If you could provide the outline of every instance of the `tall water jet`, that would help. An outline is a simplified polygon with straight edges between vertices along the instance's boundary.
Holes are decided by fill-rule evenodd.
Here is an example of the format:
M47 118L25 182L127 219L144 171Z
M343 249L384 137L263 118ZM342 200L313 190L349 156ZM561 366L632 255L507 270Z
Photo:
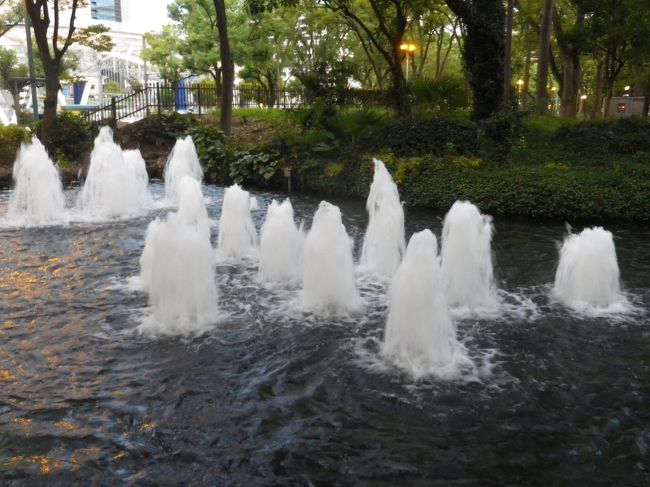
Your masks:
M352 248L353 242L347 233L343 224L339 208L323 200L319 206L314 216L311 228L305 240L303 256L303 307L307 310L323 315L353 312L361 309L361 300L354 279Z
M132 150L124 150L123 155L126 166L131 173L131 177L134 179L140 207L146 207L151 205L154 202L149 189L149 178L146 167L146 163L139 149Z
M140 277L142 288L149 293L149 303L152 309L152 315L146 318L138 328L140 332L148 334L179 334L200 333L205 331L218 320L217 290L214 273L215 265L214 253L211 246L209 226L205 224L207 215L199 182L187 176L178 185L179 207L178 212L169 213L164 221L158 218L150 223L147 229L144 248L140 261Z
M241 259L250 256L256 250L257 238L256 231L251 217L249 193L236 184L225 190L220 218L218 226L218 238L217 253L220 259Z
M300 276L302 251L305 236L301 228L297 227L294 220L294 212L290 201L288 197L281 205L276 200L272 201L267 210L266 219L261 229L260 244L260 261L259 270L261 278L267 281L284 281L294 279Z
M556 272L553 290L553 295L566 306L579 310L587 310L597 308L606 308L626 301L620 290L620 277L615 248L612 234L601 227L586 228L580 234L569 234L565 239L560 252L560 261Z
M78 199L78 206L87 214L92 216L107 217L133 216L142 213L149 200L147 186L142 184L142 174L138 163L131 164L126 161L122 150L113 140L113 133L110 127L102 127L94 143L94 147L90 159L90 164L85 182Z
M443 224L441 257L443 281L447 299L450 306L475 310L483 308L495 308L497 304L496 292L493 280L493 269L491 251L491 241L493 230L491 217L481 214L476 206L467 201L456 201L447 214Z
M13 170L13 177L15 185L10 197L7 215L11 218L24 218L31 223L45 223L61 219L64 211L65 199L58 171L49 157L44 147L37 138L33 137L31 143L21 144Z
M403 208L400 201L397 187L382 161L374 159L375 170L366 205L369 216L369 221L364 238L360 264L383 275L391 275L397 268L405 251L404 218Z
M437 242L432 232L427 229L412 235L408 245L404 259L395 273L389 292L389 312L385 330L382 353L399 367L417 377L430 374L448 378L458 374L461 366L471 364L463 349L465 348L457 341L455 328L447 307L437 252Z
M177 140L174 147L169 156L164 170L165 192L167 197L176 203L178 196L178 186L184 176L189 176L200 182L203 177L203 173L196 150L191 136L186 136L185 138Z

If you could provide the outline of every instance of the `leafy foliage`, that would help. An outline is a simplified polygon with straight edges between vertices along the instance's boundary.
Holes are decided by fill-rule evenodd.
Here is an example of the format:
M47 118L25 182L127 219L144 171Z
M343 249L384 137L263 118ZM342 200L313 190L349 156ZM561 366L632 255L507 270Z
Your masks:
M92 146L95 130L94 126L77 113L65 112L61 112L57 117L56 122L51 130L47 132L46 139L43 143L52 151L54 156L60 164L65 165L77 160L83 153L89 150ZM36 131L42 122L36 124Z
M14 160L21 143L27 142L31 139L31 135L29 131L22 127L12 125L7 126L0 126L0 162L10 163Z
M192 138L205 173L206 180L210 182L225 182L227 179L227 154L225 144L226 137L221 131L212 126L206 125L199 125L189 129L189 134Z
M229 166L229 175L233 182L238 183L248 182L254 184L259 184L266 185L269 180L275 175L278 168L280 160L278 154L258 151L245 151L234 154Z

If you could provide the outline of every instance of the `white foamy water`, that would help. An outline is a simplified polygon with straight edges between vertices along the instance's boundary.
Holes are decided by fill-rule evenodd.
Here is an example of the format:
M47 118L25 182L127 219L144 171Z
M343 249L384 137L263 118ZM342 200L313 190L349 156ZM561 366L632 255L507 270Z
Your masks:
M176 203L179 193L179 185L184 176L188 176L200 182L203 180L203 173L196 150L191 135L184 138L178 139L168 158L164 171L165 191L166 197Z
M10 196L7 214L8 219L12 221L19 221L25 225L35 225L59 222L64 219L65 199L58 171L39 139L34 136L29 144L21 144L13 169L14 188Z
M250 200L249 193L236 184L225 190L222 207L221 215L218 225L218 235L217 254L220 260L238 260L255 255L257 244L257 237L256 230L251 217Z
M289 199L280 204L275 200L272 201L267 210L266 220L262 226L260 236L260 257L259 272L262 279L266 281L277 282L292 280L300 277L302 265L302 253L305 236L303 230L295 224L293 208Z
M555 278L552 295L566 306L575 310L591 313L612 312L625 312L628 306L628 302L621 292L620 285L620 276L615 247L612 234L601 227L586 228L579 234L569 234L565 239L560 252L560 259Z
M320 315L343 314L358 311L362 308L361 300L355 284L352 250L353 243L347 233L342 221L339 208L323 200L319 206L314 216L311 228L305 240L303 256L303 308Z
M476 206L467 201L456 201L445 217L443 227L441 257L443 282L447 300L450 306L491 314L498 306L498 302L493 277L493 268L491 250L491 241L493 230L491 217L481 214Z
M165 220L157 218L148 225L145 240L145 246L140 259L140 287L149 294L151 314L145 318L138 328L139 332L152 335L165 335L199 333L209 330L219 318L218 297L214 271L216 263L210 241L210 231L207 222L207 215L199 182L187 176L179 183L179 210L168 214Z
M110 127L101 127L99 134L95 140L87 176L77 202L78 207L87 218L110 218L140 215L147 209L151 202L148 185L142 183L147 171L143 171L141 158L131 152L125 159L123 151L113 140L113 133Z
M366 205L369 216L369 222L364 237L360 265L374 272L388 276L392 275L397 268L405 251L404 214L397 187L382 161L374 159L375 168L374 175Z
M409 242L404 260L397 270L390 287L389 296L389 312L386 324L382 354L396 365L416 378L428 375L449 379L461 377L464 369L473 368L473 363L468 357L464 347L456 338L456 331L446 303L437 251L437 243L434 235L429 229L413 234Z

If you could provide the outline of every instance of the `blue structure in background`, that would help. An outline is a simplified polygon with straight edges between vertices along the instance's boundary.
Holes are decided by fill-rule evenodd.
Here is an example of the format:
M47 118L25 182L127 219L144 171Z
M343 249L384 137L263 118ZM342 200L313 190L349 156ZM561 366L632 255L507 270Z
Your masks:
M83 95L85 84L86 83L79 82L75 82L73 85L73 94L74 104L80 104Z
M179 81L176 91L176 110L181 111L186 111L188 107L187 104L187 85L185 80Z

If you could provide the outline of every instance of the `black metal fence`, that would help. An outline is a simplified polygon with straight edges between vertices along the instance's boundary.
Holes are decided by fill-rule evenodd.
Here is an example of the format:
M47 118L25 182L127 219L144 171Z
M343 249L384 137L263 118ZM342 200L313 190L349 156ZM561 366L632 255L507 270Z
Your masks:
M220 93L213 84L176 85L156 83L145 86L121 97L112 97L110 102L85 112L87 120L97 122L111 121L115 122L119 120L134 121L144 118L152 114L160 114L172 111L201 115L219 107L220 103ZM311 104L314 98L302 90L286 90L282 89L270 90L255 86L249 87L241 86L233 88L233 108L267 108L288 109L305 107ZM358 106L384 106L386 99L385 93L371 90L356 90L350 89L338 94L337 103Z

